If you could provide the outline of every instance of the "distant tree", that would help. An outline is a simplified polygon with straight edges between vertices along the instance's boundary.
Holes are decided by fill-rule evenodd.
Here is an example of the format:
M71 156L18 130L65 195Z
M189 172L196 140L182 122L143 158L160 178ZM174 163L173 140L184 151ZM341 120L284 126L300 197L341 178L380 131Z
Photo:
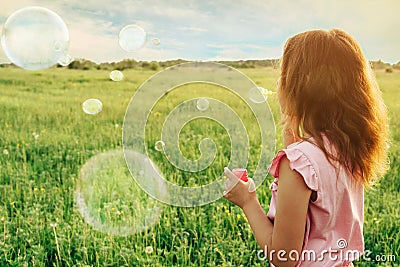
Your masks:
M388 73L392 73L393 72L393 68L391 67L389 67L385 69L385 72Z
M97 64L91 61L83 59L79 59L71 62L68 66L69 69L74 69L87 70L95 69Z
M370 61L370 63L373 69L384 69L389 68L392 66L388 63L386 63L379 59L378 61Z
M234 68L247 68L266 67L271 67L275 69L279 68L279 59L268 59L264 60L248 60L228 61L218 61L218 63L224 64L230 66Z
M142 68L147 69L149 68L150 64L150 63L146 61L142 61L144 62L140 62L142 63L140 64Z
M151 61L153 62L150 62L149 67L149 69L154 71L158 70L160 66L159 67L159 63L155 61Z
M189 61L181 59L177 59L175 60L171 60L160 62L159 61L159 66L162 68L166 68L172 66L178 65L179 64L186 63Z
M122 70L120 71L127 69L131 69L135 68L139 65L137 61L133 59L124 59L124 60L117 63L116 64L115 69Z
M3 68L17 68L17 66L15 64L11 63L2 63L1 65L0 63L0 67Z

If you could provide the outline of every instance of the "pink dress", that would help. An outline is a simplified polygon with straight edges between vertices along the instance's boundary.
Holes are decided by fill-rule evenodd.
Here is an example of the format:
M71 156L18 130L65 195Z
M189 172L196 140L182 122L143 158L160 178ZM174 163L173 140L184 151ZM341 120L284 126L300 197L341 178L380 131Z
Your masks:
M316 266L320 267L329 266L353 266L352 262L361 256L364 250L363 229L363 210L364 194L363 185L354 181L350 175L342 168L331 166L321 149L307 141L292 143L287 149L280 150L269 167L270 174L275 178L270 187L272 194L270 206L267 216L273 222L275 217L276 209L276 201L278 192L279 170L280 161L285 154L290 162L290 168L297 171L303 178L306 185L312 190L317 192L317 199L309 202L306 220L306 225L302 251L297 266Z

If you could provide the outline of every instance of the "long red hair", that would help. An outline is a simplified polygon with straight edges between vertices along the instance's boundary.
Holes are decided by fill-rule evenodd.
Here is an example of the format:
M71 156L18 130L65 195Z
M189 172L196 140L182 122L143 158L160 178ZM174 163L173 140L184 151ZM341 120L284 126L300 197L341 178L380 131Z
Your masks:
M337 161L351 173L355 179L365 185L370 185L378 177L384 174L387 168L388 121L386 108L374 76L369 64L365 58L359 45L353 37L341 30L335 29L329 31L315 30L304 32L296 35L287 40L281 62L281 76L278 91L282 112L292 118L292 128L296 137L305 140L312 136L317 144L323 151L330 161ZM328 152L324 145L323 136L324 134L336 150L336 156Z

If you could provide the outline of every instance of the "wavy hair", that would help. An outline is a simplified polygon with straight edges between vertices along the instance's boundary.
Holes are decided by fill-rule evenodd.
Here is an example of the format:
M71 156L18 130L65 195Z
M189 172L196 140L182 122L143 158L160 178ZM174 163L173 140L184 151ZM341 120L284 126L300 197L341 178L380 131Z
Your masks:
M283 113L292 118L292 128L296 137L305 140L312 136L318 147L320 147L330 162L337 161L349 171L357 181L365 185L370 185L387 170L388 119L386 107L372 70L356 40L344 31L338 29L326 30L312 30L295 35L287 40L281 62L281 75L278 90L278 95ZM324 135L334 147L335 153L328 152L324 144Z

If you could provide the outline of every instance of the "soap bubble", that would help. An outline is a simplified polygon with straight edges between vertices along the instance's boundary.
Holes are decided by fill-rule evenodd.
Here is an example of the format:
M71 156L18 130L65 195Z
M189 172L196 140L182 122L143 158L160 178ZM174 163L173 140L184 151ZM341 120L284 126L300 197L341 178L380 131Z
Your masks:
M44 69L54 65L66 54L69 46L69 33L66 25L60 16L48 9L36 6L32 6L18 10L9 16L4 25L1 40L2 46L7 56L13 64L25 69L32 70Z
M88 99L84 101L82 105L83 111L88 114L95 115L93 114L97 114L102 111L102 103L100 100L96 99Z
M163 151L165 144L163 141L160 140L156 142L155 145L155 149L158 151Z
M112 72L111 70L110 76L109 74L111 80L116 81L120 81L122 80L124 76L122 72L118 70L113 70Z
M159 38L153 38L152 41L153 44L157 46L160 45L161 42Z
M201 98L197 100L197 109L200 111L204 111L208 109L209 107L209 102L208 100L204 98Z
M146 32L140 27L136 25L128 25L121 29L121 30L119 34L119 44L121 48L128 52L134 52L139 50L145 45L146 39Z
M69 65L73 60L71 56L69 54L65 54L67 55L62 56L58 62L59 65L60 63L60 65L65 67Z
M55 41L54 44L54 50L58 52L62 50L62 43L59 41Z
M263 93L263 88L261 87L256 86L256 87L251 88L248 93L249 95L250 100L255 103L260 103L265 102L267 98L266 97Z
M153 170L153 164L150 159L143 155L133 151L119 149L121 150L113 150L98 154L88 160L80 170L75 192L75 199L78 210L86 222L99 231L114 235L126 236L143 231L147 229L159 221L162 211L161 205L146 194L132 178L139 179L145 179L150 175L159 175L148 170ZM157 185L149 185L149 187L153 186L161 194L162 188ZM132 167L130 173L125 161L129 161Z
M262 103L266 101L268 97L269 93L268 93L269 91L268 90L261 87L256 86L252 88L251 88L248 93L250 100L255 103Z

